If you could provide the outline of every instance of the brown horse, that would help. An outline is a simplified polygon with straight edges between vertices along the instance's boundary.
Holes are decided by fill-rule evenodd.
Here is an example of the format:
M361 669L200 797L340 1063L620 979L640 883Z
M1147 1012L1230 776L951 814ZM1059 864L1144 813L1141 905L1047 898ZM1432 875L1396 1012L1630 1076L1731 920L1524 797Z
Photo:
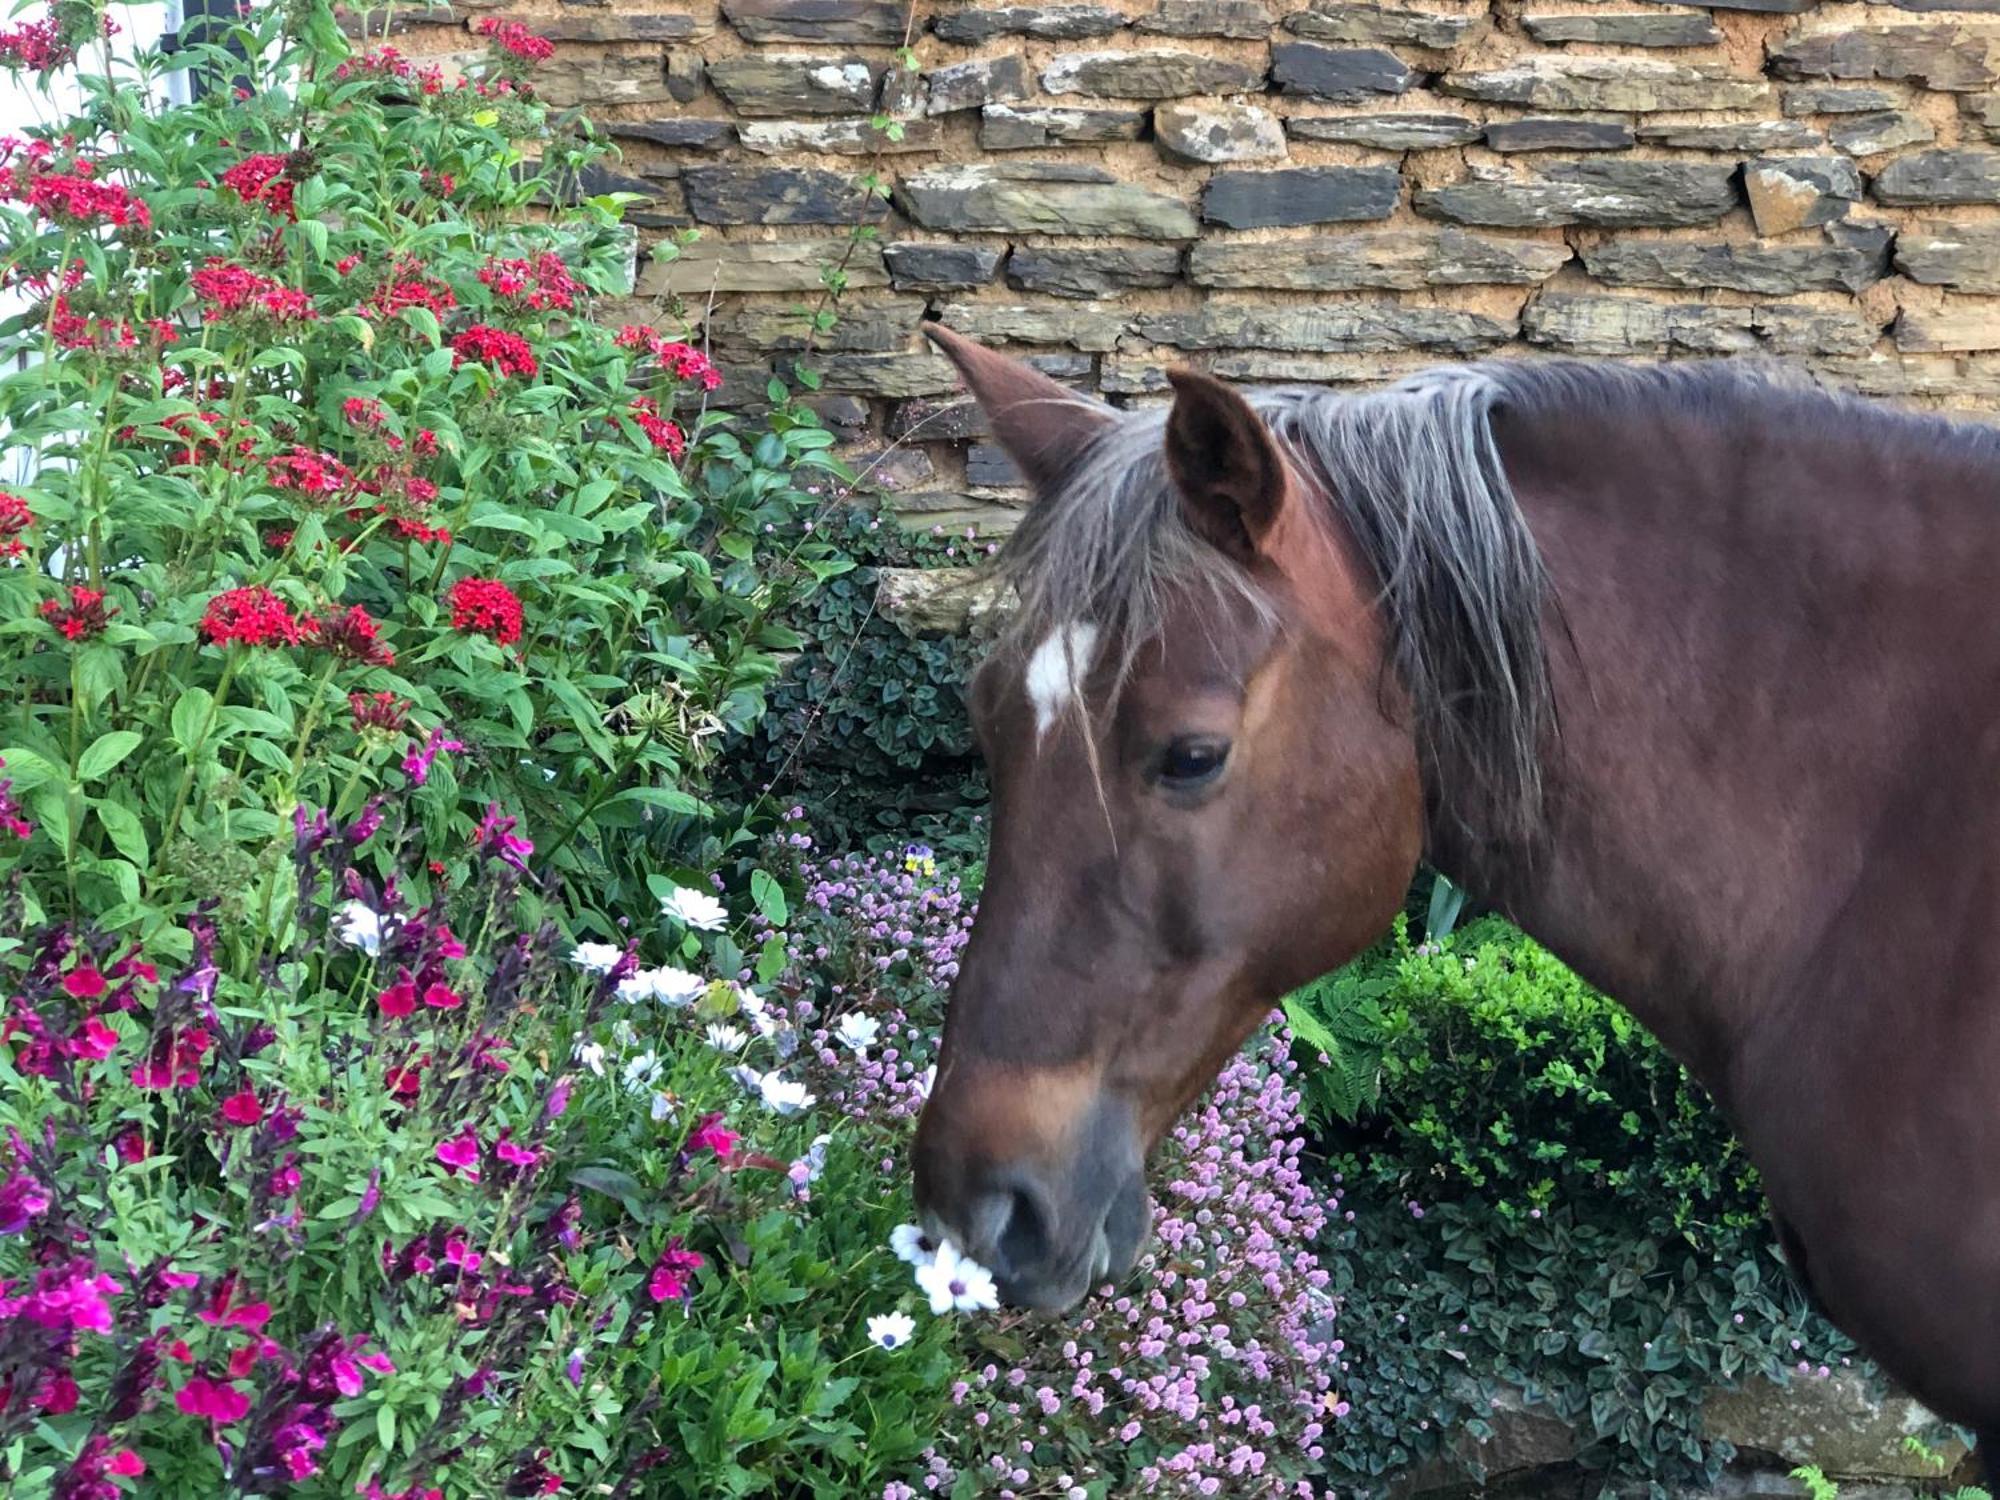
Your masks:
M1387 928L1422 857L1491 903L1639 1016L1713 1093L1761 1170L1792 1263L1837 1322L1932 1409L2000 1444L2000 435L1866 405L1718 363L1661 368L1523 363L1443 369L1367 395L1294 388L1243 394L1197 373L1175 373L1171 408L1122 413L1076 396L1022 364L934 330L1040 499L1002 555L1020 602L1008 635L973 683L972 715L994 787L991 863L915 1149L916 1193L931 1225L994 1269L1011 1302L1060 1309L1136 1259L1147 1230L1146 1154L1284 992L1350 959Z

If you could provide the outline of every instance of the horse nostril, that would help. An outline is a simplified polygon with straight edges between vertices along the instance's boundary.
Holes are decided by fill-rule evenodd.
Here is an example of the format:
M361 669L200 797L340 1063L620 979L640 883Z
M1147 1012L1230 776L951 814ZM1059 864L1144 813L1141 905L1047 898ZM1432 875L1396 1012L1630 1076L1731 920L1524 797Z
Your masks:
M1011 1275L1019 1277L1042 1265L1049 1251L1048 1227L1041 1210L1027 1191L1015 1190L1010 1194L1011 1210L996 1245L1002 1264Z

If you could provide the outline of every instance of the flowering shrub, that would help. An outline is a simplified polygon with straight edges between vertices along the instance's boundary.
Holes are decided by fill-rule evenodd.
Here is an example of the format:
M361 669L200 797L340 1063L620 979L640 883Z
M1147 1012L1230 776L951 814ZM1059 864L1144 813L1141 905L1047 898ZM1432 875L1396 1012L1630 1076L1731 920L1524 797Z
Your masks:
M1574 1425L1585 1464L1659 1482L1714 1481L1732 1450L1701 1431L1702 1392L1754 1378L1821 1380L1855 1360L1850 1343L1810 1307L1778 1256L1755 1176L1719 1115L1672 1058L1629 1017L1532 942L1497 920L1479 921L1441 942L1411 943L1404 929L1344 980L1368 996L1381 1088L1352 1127L1331 1126L1335 1179L1349 1206L1330 1238L1353 1415L1328 1459L1343 1488L1365 1488L1458 1440L1489 1436L1494 1409L1518 1395Z
M795 641L773 616L844 564L812 540L809 518L831 493L829 435L787 399L753 432L706 411L715 369L670 329L602 322L606 296L629 291L631 244L614 198L578 198L570 186L602 149L581 125L541 105L532 78L549 45L517 22L487 18L488 63L463 78L342 36L321 0L256 9L174 58L216 82L196 105L157 107L158 56L119 65L84 47L95 102L87 116L0 143L0 233L25 311L0 325L0 420L34 472L0 499L0 756L8 762L9 838L0 855L29 920L62 915L190 951L181 917L214 900L226 944L275 942L290 899L282 854L292 808L308 802L347 820L382 790L418 788L412 831L428 855L411 877L420 894L497 800L541 843L540 877L570 877L565 907L607 936L665 870L703 859L705 777L716 745L756 723L776 652ZM0 43L0 61L37 69L72 64L98 13L66 4ZM424 747L448 726L454 754Z

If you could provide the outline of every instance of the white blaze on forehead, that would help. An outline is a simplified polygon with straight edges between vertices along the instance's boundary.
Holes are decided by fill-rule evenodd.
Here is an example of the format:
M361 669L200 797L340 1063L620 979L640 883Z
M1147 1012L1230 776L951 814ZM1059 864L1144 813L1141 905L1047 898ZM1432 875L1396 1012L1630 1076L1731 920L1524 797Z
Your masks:
M1030 656L1024 677L1026 692L1035 711L1038 736L1047 732L1068 702L1074 698L1091 665L1098 634L1096 625L1080 620L1058 628L1048 635Z

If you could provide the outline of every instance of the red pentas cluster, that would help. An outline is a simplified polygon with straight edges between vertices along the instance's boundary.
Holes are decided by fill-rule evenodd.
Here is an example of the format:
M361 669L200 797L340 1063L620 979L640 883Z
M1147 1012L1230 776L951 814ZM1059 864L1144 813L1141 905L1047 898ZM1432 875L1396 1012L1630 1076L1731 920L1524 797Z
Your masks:
M269 153L260 153L245 158L220 175L220 185L233 191L242 202L261 206L274 216L295 220L294 183L288 175L287 157Z
M151 215L147 204L121 185L99 180L97 164L82 158L75 159L68 171L55 171L46 166L46 157L31 152L27 160L15 166L10 159L14 142L0 147L0 195L26 203L50 223L73 229L151 227Z
M11 564L18 563L27 554L27 544L21 538L33 525L34 515L27 502L16 495L0 492L0 563Z
M68 641L78 642L100 636L118 612L117 607L106 605L103 591L72 584L60 600L45 600L40 607L40 614Z
M481 19L477 27L478 34L491 40L500 51L529 63L544 61L553 56L555 49L552 41L531 31L520 22L504 20L493 15Z
M302 626L287 602L264 586L246 586L227 590L212 598L197 628L213 645L298 645L302 638Z
M645 326L628 324L621 327L615 339L618 346L653 356L677 380L700 385L705 391L720 388L723 379L706 355L683 342L672 340Z
M336 456L296 445L287 452L273 456L266 461L268 479L273 488L312 497L334 496L347 492L356 483L352 471Z
M523 608L520 599L506 584L498 580L467 577L455 582L448 592L453 628L463 632L489 635L497 644L508 645L520 639L523 626Z
M406 308L423 308L440 318L456 306L456 296L449 285L433 276L422 261L403 256L393 263L387 278L372 296L362 302L361 310L366 315L386 322Z
M256 273L243 265L212 257L190 277L190 286L203 303L204 317L219 319L248 313L259 314L279 322L304 322L318 316L308 293Z
M473 324L453 338L451 345L455 353L454 365L461 365L469 361L488 365L502 376L534 376L539 367L531 346L518 334L486 324Z
M571 274L560 256L544 250L532 259L512 258L490 258L478 273L478 279L502 298L531 310L570 310L585 289Z
M329 652L337 658L364 666L388 666L394 664L395 652L380 641L378 624L361 605L353 605L344 610L334 610L306 621L301 633L309 643Z
M75 47L65 38L60 22L51 17L38 21L26 22L16 27L0 31L0 66L12 70L48 72L67 65L76 57Z
M660 414L656 403L651 397L639 397L633 401L628 410L631 418L642 430L654 447L667 453L670 457L679 458L685 450L685 437L680 427Z

